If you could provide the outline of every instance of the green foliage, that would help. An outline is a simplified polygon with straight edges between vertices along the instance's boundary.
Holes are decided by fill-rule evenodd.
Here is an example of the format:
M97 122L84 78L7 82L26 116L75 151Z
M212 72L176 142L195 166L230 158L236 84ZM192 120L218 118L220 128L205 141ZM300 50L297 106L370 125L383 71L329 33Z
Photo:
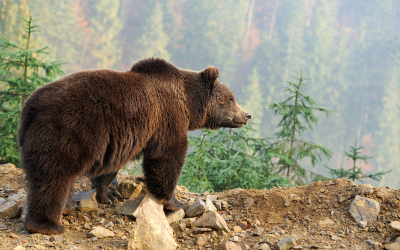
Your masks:
M276 152L281 155L285 155L287 157L281 157L276 164L277 173L284 174L297 184L309 183L309 177L313 180L321 180L326 178L311 172L300 166L300 161L306 158L309 158L313 167L319 162L323 160L322 156L325 156L328 160L331 159L333 154L331 149L325 148L312 142L307 142L298 138L307 128L313 130L313 125L316 126L318 122L318 118L312 112L317 111L324 112L328 118L332 111L319 106L310 96L303 94L304 81L309 79L304 79L301 72L300 78L293 77L299 81L297 83L289 82L289 87L285 87L285 92L288 92L290 96L285 100L279 103L273 102L268 108L274 110L276 114L282 115L282 118L278 125L281 130L276 134L279 140L268 147L267 151Z
M33 33L39 31L37 29L38 25L32 24L37 20L32 20L32 15L27 19L22 19L25 23L24 29L26 33L23 37L26 42L25 47L21 47L16 44L11 42L3 36L0 39L0 81L6 83L6 89L0 92L0 163L10 162L19 165L19 149L17 143L17 134L20 114L22 107L31 93L40 86L55 79L57 75L61 75L65 73L61 70L61 61L49 62L40 59L43 54L48 54L46 47L36 50L30 50L30 41Z
M375 174L364 174L362 171L361 167L356 167L356 161L359 160L364 160L365 163L367 163L367 160L372 158L374 157L370 157L367 155L361 155L361 151L364 147L363 146L357 147L357 140L354 147L350 145L350 150L344 152L344 156L347 156L348 158L353 160L353 167L346 171L342 165L340 169L333 169L326 166L325 167L329 169L329 173L331 174L333 179L340 178L347 178L353 180L353 181L358 180L362 182L364 182L360 179L369 178L370 178L377 181L380 181L384 175L392 171L389 171L385 172L381 171Z
M194 150L187 155L186 163L180 180L180 184L185 186L193 192L197 192L201 193L205 191L215 192L238 187L247 189L250 188L260 189L265 188L271 188L275 186L290 186L291 184L287 179L273 173L270 167L271 158L278 156L274 153L265 151L269 144L268 139L258 139L249 137L248 134L253 129L248 125L239 129L220 129L217 131L203 130L199 136L190 136L190 145Z

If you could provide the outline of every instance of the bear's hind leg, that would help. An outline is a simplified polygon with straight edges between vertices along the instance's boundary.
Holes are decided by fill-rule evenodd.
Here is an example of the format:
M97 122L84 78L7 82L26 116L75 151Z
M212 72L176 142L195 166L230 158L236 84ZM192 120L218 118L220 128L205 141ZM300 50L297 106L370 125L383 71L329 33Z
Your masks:
M109 187L109 185L115 178L118 172L119 171L99 176L91 179L92 183L92 187L96 189L97 191L96 198L99 203L108 204L115 203L113 202L118 202L118 198L122 198L121 194L114 188L113 187Z
M58 234L63 233L65 229L61 222L62 214L64 208L68 197L70 188L75 178L74 176L64 176L61 178L55 178L54 176L42 175L28 171L27 172L27 176L28 186L29 188L27 201L28 205L28 209L24 225L27 230L34 233L51 234Z

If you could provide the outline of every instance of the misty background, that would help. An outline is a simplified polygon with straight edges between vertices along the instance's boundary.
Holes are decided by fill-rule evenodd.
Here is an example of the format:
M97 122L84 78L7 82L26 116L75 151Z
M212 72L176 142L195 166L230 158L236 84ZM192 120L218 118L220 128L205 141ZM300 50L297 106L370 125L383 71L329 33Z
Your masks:
M379 182L365 181L374 185L400 188L399 176L400 146L400 38L400 1L390 0L229 0L74 0L3 0L0 4L0 32L11 41L22 42L23 26L18 16L27 17L31 11L34 19L41 18L37 23L41 32L34 34L33 47L49 46L50 54L46 60L61 60L65 62L63 69L67 74L83 69L106 68L122 71L127 71L136 60L150 56L161 57L179 67L199 71L210 65L218 66L220 73L219 79L234 91L238 101L244 109L256 117L253 136L275 138L279 118L266 105L287 99L287 94L283 92L288 80L292 81L303 69L303 77L312 78L304 90L323 107L336 111L329 119L321 114L319 125L312 131L302 134L303 138L334 150L333 160L324 162L328 167L352 166L342 153L356 142L365 147L362 153L375 157L366 163L359 161L365 173L393 170ZM327 170L322 164L312 170L327 177Z

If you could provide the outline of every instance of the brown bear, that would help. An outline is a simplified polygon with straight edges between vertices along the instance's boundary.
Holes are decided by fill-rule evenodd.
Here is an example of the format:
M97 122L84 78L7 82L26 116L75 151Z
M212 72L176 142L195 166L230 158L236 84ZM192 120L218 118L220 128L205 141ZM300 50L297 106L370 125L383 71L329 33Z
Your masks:
M80 71L52 82L38 89L30 96L22 110L18 138L21 149L21 160L28 185L28 210L25 222L25 228L31 232L47 234L58 234L65 231L61 222L62 212L68 198L70 188L77 176L86 175L92 178L97 189L97 200L102 203L114 201L119 194L108 187L120 168L133 159L143 156L143 170L148 190L166 209L175 210L188 207L175 198L174 191L181 173L188 147L187 131L203 128L216 129L222 127L238 128L246 124L251 117L238 105L232 92L217 79L219 72L217 68L210 66L200 72L180 69L162 59L149 58L137 61L128 72L119 72L105 69Z

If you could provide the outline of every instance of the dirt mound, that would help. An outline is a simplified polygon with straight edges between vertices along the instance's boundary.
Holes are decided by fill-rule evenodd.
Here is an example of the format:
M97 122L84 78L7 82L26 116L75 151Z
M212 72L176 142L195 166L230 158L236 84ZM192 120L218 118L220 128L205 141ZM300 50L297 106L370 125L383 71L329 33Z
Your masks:
M307 186L284 188L279 187L268 190L253 190L235 189L213 194L225 203L220 212L226 221L231 233L220 231L208 231L200 232L194 228L187 228L181 229L178 222L170 224L174 230L174 237L180 249L222 249L227 241L232 241L243 249L259 249L264 243L273 249L278 249L277 243L284 238L293 237L298 245L294 249L382 249L400 239L396 239L398 233L388 225L393 221L400 220L400 191L387 188L378 188L368 185L358 185L346 179L338 179L333 181L315 182ZM63 234L58 236L36 234L30 234L24 230L20 217L0 219L0 249L13 249L18 246L31 249L127 249L130 233L134 224L134 219L121 214L108 215L103 213L82 214L77 211L64 216L63 222L68 230ZM357 195L375 200L380 204L380 210L376 222L370 222L362 229L349 214L350 204ZM26 189L23 179L24 175L22 170L16 169L11 165L0 165L0 198L6 199L14 194L21 193L22 188ZM88 233L94 226L103 225L111 221L114 225L110 228L114 233L114 237L101 239L88 237ZM189 193L184 187L179 187L176 193L179 200L190 201L209 195ZM72 192L91 190L91 185L87 177L77 179ZM134 176L118 175L118 181L128 180L137 181ZM122 201L117 204L102 206L103 211L121 205Z

